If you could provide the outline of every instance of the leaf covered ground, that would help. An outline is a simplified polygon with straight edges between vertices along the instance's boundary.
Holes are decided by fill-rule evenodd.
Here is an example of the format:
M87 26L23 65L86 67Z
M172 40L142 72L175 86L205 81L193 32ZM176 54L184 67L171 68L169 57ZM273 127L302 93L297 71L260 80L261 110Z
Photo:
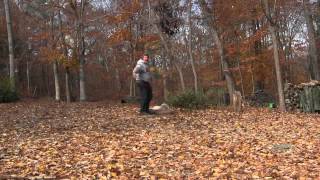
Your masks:
M176 109L174 114L157 116L139 116L137 106L105 103L77 103L71 104L48 102L21 102L14 104L0 104L0 179L11 177L48 177L60 179L202 179L304 179L320 179L320 115L280 113L266 109L248 109L240 114L226 110L212 109L188 111Z

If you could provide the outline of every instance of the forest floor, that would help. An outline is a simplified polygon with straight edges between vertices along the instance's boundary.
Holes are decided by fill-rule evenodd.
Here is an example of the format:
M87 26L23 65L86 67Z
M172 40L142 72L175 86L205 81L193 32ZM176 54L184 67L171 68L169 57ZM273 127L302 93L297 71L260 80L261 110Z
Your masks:
M130 105L112 104L104 102L94 103L75 103L69 104L46 101L23 101L18 103L8 104L0 104L0 179L17 179L41 177L49 179L182 179L207 179L216 177L222 179L315 179L320 178L320 116L316 114L279 113L268 109L248 109L241 113L235 113L225 109L186 110L176 109L174 114L157 116L139 116L137 106Z

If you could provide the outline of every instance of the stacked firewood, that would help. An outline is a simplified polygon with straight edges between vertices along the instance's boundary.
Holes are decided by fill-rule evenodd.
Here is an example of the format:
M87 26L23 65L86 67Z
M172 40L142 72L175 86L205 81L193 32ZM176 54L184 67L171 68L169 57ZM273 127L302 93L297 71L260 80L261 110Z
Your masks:
M286 109L289 111L299 111L301 110L300 103L300 94L303 88L301 88L301 86L290 84L292 83L287 83L285 86L284 91L285 99Z
M318 107L319 96L320 90L320 82L318 81L311 81L311 82L299 84L300 85L294 85L290 83L286 84L284 90L286 107L288 111L309 112L313 112L317 111Z

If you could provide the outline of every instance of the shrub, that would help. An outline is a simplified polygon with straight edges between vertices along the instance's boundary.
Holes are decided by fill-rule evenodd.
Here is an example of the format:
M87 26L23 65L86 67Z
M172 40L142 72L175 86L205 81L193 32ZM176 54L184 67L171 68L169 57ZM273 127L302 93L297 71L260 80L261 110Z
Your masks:
M229 99L227 91L223 88L218 88L214 87L209 89L204 93L203 89L197 93L191 90L188 90L182 93L175 95L170 95L167 103L171 105L171 106L185 108L202 108L210 106L225 106L229 105Z
M15 89L14 91L11 85L10 79L6 78L5 78L1 80L0 81L0 103L6 103L13 102L19 100L18 94L17 93Z
M170 106L185 108L202 108L208 106L207 102L207 98L204 94L203 92L195 93L195 92L191 90L188 90L184 92L177 95L175 95L169 96L168 100L168 104L172 105Z

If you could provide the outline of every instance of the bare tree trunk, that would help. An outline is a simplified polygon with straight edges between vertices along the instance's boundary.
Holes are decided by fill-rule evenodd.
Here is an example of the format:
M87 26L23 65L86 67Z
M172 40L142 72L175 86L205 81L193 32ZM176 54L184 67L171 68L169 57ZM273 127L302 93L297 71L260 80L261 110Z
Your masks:
M42 77L43 75L43 82L45 85L46 91L48 92L46 92L48 97L51 97L50 88L50 81L49 74L48 65L44 65L45 68L43 68Z
M120 73L118 68L115 68L115 75L116 83L116 87L118 94L119 97L121 94L121 86Z
M53 71L54 75L55 89L55 99L56 101L60 101L60 88L59 79L58 68L58 64L56 60L53 63Z
M135 56L134 58L135 53L135 49L137 41L136 38L135 39L134 44L133 41L132 43L133 39L130 40L130 45L131 49L130 54L130 59L132 63L135 62ZM132 76L130 79L130 96L135 96L134 90L135 84L136 83L134 78ZM130 20L130 31L131 35L133 33L132 28L132 24ZM133 66L134 66L134 64L130 64Z
M85 85L85 80L84 65L83 63L80 63L79 70L79 80L80 96L80 101L82 102L86 101ZM79 60L82 61L84 60Z
M68 65L65 68L65 91L67 103L69 103L71 102L70 87L70 71ZM63 32L62 25L61 14L60 9L58 13L59 23L60 39L62 42L62 43L64 50L64 55L66 59L67 61L68 59L68 51L67 46L65 41L65 37Z
M168 89L167 85L168 86L167 80L168 80L166 64L165 59L163 59L162 63L163 61L162 67L163 71L162 75L163 81L163 97L165 102L169 101L168 100L169 93ZM161 50L161 54L162 58L165 58L164 51L163 47Z
M219 56L220 54L220 59L224 75L226 79L228 91L230 96L231 97L233 95L235 88L235 84L234 79L230 71L229 70L229 66L225 58L225 54L222 43L221 43L220 39L216 30L213 30L213 37L218 48ZM232 98L231 98L230 98L231 102L232 105Z
M181 86L181 89L184 93L186 89L185 85L184 78L182 70L182 68L175 63L174 64L174 65L176 68L178 72Z
M319 80L320 80L320 75L319 70L318 59L316 43L316 33L315 28L313 22L314 22L313 19L310 8L309 7L309 2L306 2L306 0L303 0L303 6L304 14L306 21L308 35L309 47L309 52L311 61L310 65L311 69L311 75L312 79Z
M253 63L252 62L250 66L251 76L252 88L252 92L250 93L254 94L256 90L255 87L254 71L253 67Z
M30 70L29 59L27 59L27 67L26 71L27 79L27 84L28 96L31 95L30 82Z
M136 82L137 81L133 80L133 96L137 96L136 89Z
M13 41L13 36L12 27L11 16L10 11L9 4L8 0L4 0L5 11L7 27L8 41L9 56L10 72L9 70L11 86L12 90L15 90L15 73L14 58Z
M134 81L131 77L130 82L130 91L129 96L133 97L131 96L133 96L133 91Z
M254 65L255 65L254 62L256 61L251 61L249 68L250 68L249 73L250 71L251 83L252 87L251 92L251 94L254 94L256 90L255 84L255 80ZM251 52L249 51L249 56L251 56ZM250 49L253 47L249 46L249 49Z
M225 58L225 54L223 45L219 37L217 28L215 27L215 23L211 13L210 12L209 8L205 0L199 0L199 3L203 13L204 13L205 18L210 26L210 32L212 35L216 46L217 46L220 57L221 64L222 68L227 84L227 86L230 97L232 97L233 94L235 89L235 84L234 79L230 71L229 70L229 66L227 61ZM232 100L232 98L230 98L231 104L233 103Z
M179 75L182 91L185 91L185 86L184 79L182 71L182 69L179 65L175 63L172 53L169 47L169 43L167 41L162 31L161 33L159 26L158 28L158 24L149 22L150 24L154 25L155 28L160 38L165 50L166 54L168 58L173 64L174 66L177 70ZM153 11L150 5L150 0L148 0L149 17L153 15L157 19L159 19L158 15Z
M46 91L46 86L47 82L46 84L46 79L45 66L47 65L42 64L41 67L41 77L42 81L41 85L43 86L39 86L42 88L38 90L40 90L40 94L43 95L45 94L47 90Z
M55 99L56 101L60 101L60 91L59 78L58 69L58 65L57 61L54 61L53 64L54 79L55 83Z
M242 91L241 93L244 98L245 96L244 88L243 77L240 64L240 43L238 38L237 40L237 58L236 56L237 60L237 64L239 72L240 79L241 85L241 91Z
M274 50L274 54L275 66L277 79L278 89L279 100L280 108L281 111L286 111L285 103L284 98L283 84L282 79L282 75L281 70L279 57L278 46L277 38L275 32L275 30L273 26L271 26L270 25L269 30L272 36L273 46Z
M162 33L157 25L155 25L155 26L160 37L161 41L165 48L166 53L169 59L173 64L175 68L176 68L178 72L181 85L181 88L183 92L184 92L186 88L185 87L184 79L182 71L182 68L175 62L174 61L173 55L172 54L169 48L168 42L166 40L163 33Z
M55 99L56 101L60 101L60 86L59 81L58 66L58 62L55 60L54 59L53 66L54 79L55 85ZM51 39L52 43L51 48L54 49L55 47L54 43L53 45L54 39L54 14L52 13L50 18L51 24L50 22L51 26Z
M163 77L163 89L164 97L164 101L168 101L169 91L168 92L167 81L167 77L165 74Z
M196 72L194 60L192 50L192 27L191 18L192 4L192 0L189 0L189 4L188 17L189 33L188 49L189 53L190 61L192 68L192 70L194 78L194 89L197 94L198 91L198 81L197 72Z
M71 101L70 86L70 72L68 67L66 67L65 70L65 90L67 103L70 103Z
M279 107L282 112L286 111L284 96L283 85L282 78L282 74L280 64L279 54L278 49L278 41L277 39L275 27L274 28L273 22L269 22L270 26L269 24L269 31L272 37L273 46L274 56L275 66L277 81L278 90L279 102ZM269 7L268 0L263 0L266 16L268 16L269 21L271 20L271 15Z
M79 59L80 63L79 68L79 79L80 97L80 101L82 102L87 100L86 96L85 85L85 74L84 70L85 60L85 50L84 31L84 27L83 23L84 13L84 8L85 0L81 0L80 16L79 23L79 29L80 39L79 37L80 43L80 48Z

